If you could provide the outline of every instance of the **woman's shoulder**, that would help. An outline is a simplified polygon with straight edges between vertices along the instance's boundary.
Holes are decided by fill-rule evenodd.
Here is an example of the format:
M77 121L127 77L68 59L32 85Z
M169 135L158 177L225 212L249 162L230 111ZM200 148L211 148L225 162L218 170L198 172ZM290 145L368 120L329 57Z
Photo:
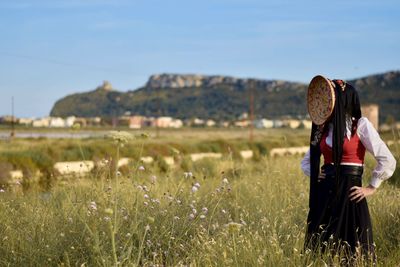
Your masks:
M358 120L357 125L357 132L360 137L360 134L370 132L368 133L377 132L377 131L374 127L372 123L369 121L367 117L362 117Z
M360 117L362 118L358 119L357 125L358 129L359 127L363 127L372 126L372 124L368 119L367 117Z

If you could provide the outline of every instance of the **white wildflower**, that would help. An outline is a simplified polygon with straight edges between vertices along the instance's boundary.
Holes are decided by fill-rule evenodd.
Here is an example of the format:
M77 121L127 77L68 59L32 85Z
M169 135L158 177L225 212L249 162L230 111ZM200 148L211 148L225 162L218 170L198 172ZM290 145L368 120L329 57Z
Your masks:
M151 199L151 202L154 203L160 204L160 200L158 199Z
M140 171L144 171L145 169L145 167L143 166L139 166L138 169Z
M203 207L202 210L203 213L206 214L208 213L208 208L207 207Z
M200 214L200 219L205 219L206 217L203 213L201 216Z
M192 192L193 193L194 193L198 191L198 187L194 186L193 186L191 190Z
M93 211L97 211L97 206L96 202L92 201L91 203L90 201L89 208L89 209Z
M195 217L195 215L194 214L190 214L189 217L189 219L193 220Z
M184 172L184 177L187 178L192 178L193 176L192 172Z
M128 142L133 139L133 135L128 132L124 131L110 131L109 133L104 136L112 140L119 145L122 145Z

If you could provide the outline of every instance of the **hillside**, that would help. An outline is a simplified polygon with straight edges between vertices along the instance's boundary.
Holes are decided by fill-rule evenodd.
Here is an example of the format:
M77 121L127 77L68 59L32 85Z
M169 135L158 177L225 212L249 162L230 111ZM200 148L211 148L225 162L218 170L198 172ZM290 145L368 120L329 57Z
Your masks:
M244 112L248 112L250 91L254 94L255 114L259 117L275 118L283 116L306 116L306 84L275 80L242 79L225 76L208 76L194 75L162 74L151 76L145 86L132 91L122 92L113 89L110 84L106 83L90 92L69 95L57 101L51 111L51 116L67 116L71 115L87 117L92 116L110 116L121 115L127 112L149 116L165 115L184 119L194 117L219 119L234 119ZM390 115L400 121L399 105L400 101L400 71L382 73L348 81L358 89L363 104L372 103L380 105L380 120L384 120Z

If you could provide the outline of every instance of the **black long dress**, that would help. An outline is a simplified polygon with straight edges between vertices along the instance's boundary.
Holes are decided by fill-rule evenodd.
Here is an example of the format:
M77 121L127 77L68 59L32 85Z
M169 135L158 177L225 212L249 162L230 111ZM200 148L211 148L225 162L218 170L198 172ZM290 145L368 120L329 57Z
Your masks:
M315 204L310 208L307 220L308 224L306 235L305 247L315 252L325 252L328 250L334 255L340 255L341 260L347 267L353 262L361 259L372 264L376 264L375 246L373 241L372 226L367 202L365 198L358 202L350 200L349 196L350 188L354 186L362 187L362 177L363 167L342 165L340 168L340 176L339 185L336 185L335 178L335 170L334 166L330 164L326 164L322 168L326 175L324 179L319 179L316 185Z
M328 248L339 251L349 258L361 255L371 260L375 261L374 245L373 241L371 220L366 199L364 198L358 203L349 199L349 193L351 186L362 186L362 167L352 166L341 166L340 185L336 187L334 176L334 170L333 165L324 165L323 168L326 174L326 178L320 179L317 184L317 191L315 200L317 203L309 212L307 221L309 222L306 237L306 247L315 250L321 249L323 251Z

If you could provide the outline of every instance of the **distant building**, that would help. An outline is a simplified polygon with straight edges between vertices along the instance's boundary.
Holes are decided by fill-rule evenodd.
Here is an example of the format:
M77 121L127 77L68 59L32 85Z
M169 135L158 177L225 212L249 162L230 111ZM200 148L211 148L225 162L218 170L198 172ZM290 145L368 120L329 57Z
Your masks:
M164 128L168 128L170 123L171 123L172 119L172 117L159 117L155 119L155 126L157 127Z
M205 122L207 123L205 123L207 127L214 127L216 124L217 123L213 120L210 119Z
M66 118L65 121L65 127L68 127L69 128L73 126L75 122L76 118L75 116L70 116Z
M49 120L49 127L58 128L65 127L65 120L63 118L59 117L50 117Z
M169 127L172 128L180 128L184 125L183 124L182 120L178 119L173 119L170 123Z
M228 121L221 121L218 123L219 127L221 127L226 128L230 126L232 124Z
M129 124L129 128L134 129L139 129L145 126L145 117L143 116L131 116L130 119Z
M273 127L276 128L280 128L284 126L284 122L281 120L274 120L273 123Z
M12 116L6 115L8 116L4 116L0 117L0 123L3 124L9 124L13 121L16 122L16 118Z
M18 121L19 124L27 126L31 126L33 122L33 119L31 118L19 118Z
M271 120L265 119L259 119L254 121L254 124L256 128L273 128L274 124L275 123Z
M45 118L34 119L32 123L32 126L35 127L49 127L50 123L50 118L48 117L43 117Z
M369 121L373 124L374 128L377 129L379 128L379 106L375 104L372 104L368 105L363 105L361 108L362 116L367 117Z
M183 126L183 124L182 120L178 119L175 119L171 117L159 117L154 120L154 126L156 126L162 128L179 128Z
M196 126L203 126L205 125L205 121L203 119L195 118L193 121L193 125Z
M113 127L120 126L129 126L130 124L130 120L131 116L121 116L117 118L116 118L114 122L113 123Z
M235 121L234 124L235 126L240 127L248 127L250 125L250 121L248 120L241 120L239 121Z
M296 129L299 128L300 124L301 126L301 122L300 120L288 119L289 120L285 120L283 123L285 124L283 125L292 129Z

